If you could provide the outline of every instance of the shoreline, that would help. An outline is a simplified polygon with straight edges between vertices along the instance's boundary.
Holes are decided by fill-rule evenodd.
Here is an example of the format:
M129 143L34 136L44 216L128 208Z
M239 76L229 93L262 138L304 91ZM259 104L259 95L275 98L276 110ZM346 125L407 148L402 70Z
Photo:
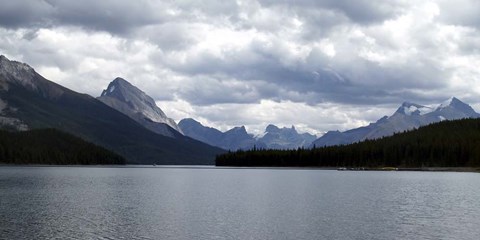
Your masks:
M394 172L399 171L422 172L465 172L480 173L480 167L434 167L412 168L392 167L366 168L360 167L356 168L338 167L314 167L278 166L227 166L205 165L138 165L134 164L118 165L56 165L34 164L8 164L0 163L0 167L55 167L78 168L135 168L180 169L254 169L263 170L261 169L282 170L315 170L358 171L390 171Z

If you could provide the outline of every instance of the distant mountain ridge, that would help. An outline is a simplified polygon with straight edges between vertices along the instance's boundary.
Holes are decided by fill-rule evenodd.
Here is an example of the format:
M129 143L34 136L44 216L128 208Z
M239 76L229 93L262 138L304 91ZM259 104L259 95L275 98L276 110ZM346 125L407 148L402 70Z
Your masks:
M21 130L47 128L54 128L69 133L110 150L126 158L128 163L150 164L154 163L161 164L194 164L198 165L213 164L215 156L224 151L180 134L175 138L163 136L152 132L124 114L110 107L98 100L86 94L80 94L50 81L41 76L26 64L8 60L5 56L0 56L0 128L11 130Z
M438 122L412 130L379 139L369 140L347 145L322 147L311 149L289 150L256 150L236 152L231 152L217 156L216 166L261 167L320 167L353 168L367 170L431 170L441 168L451 168L447 171L451 171L457 168L469 168L468 171L480 171L480 123L480 119L471 119L450 120Z
M165 113L158 107L153 99L145 93L124 79L122 78L115 78L108 86L97 99L109 106L123 113L136 121L148 129L159 134L170 137L180 137L177 135L182 134L182 130L177 125L173 119L167 117Z
M222 132L214 128L204 126L199 122L190 118L180 120L179 125L185 135L197 140L204 142L213 146L219 147L226 150L231 150L233 151L241 149L250 149L256 146L256 141L253 135L247 133L245 127L236 127L229 130L225 132Z
M271 124L267 126L265 133L260 136L254 137L254 135L247 132L244 126L233 128L225 132L222 132L214 128L204 126L196 120L189 118L191 119L184 119L179 122L179 126L186 135L198 140L223 149L234 151L241 149L244 150L251 149L255 147L259 149L295 149L299 147L308 147L316 138L316 136L307 133L299 134L293 125L292 128L279 128L276 126Z
M293 125L291 128L282 127L284 128L279 128L272 124L271 124L266 127L265 134L257 139L258 143L263 143L267 149L295 149L301 147L309 147L316 138L316 136L308 133L299 134Z
M384 116L376 122L363 127L348 130L344 132L336 131L330 131L325 134L313 142L312 147L317 147L349 144L369 139L376 139L386 136L390 136L395 133L413 129L433 123L445 120L453 120L467 118L479 118L480 114L476 113L473 108L454 97L453 97L436 106L425 106L409 102L405 102L396 110L392 116Z

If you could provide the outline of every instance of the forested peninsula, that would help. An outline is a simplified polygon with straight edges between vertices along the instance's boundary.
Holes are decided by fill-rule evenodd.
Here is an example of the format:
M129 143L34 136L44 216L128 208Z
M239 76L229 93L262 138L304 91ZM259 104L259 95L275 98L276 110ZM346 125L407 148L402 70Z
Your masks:
M125 159L119 155L106 149L83 140L70 134L53 129L38 129L34 130L15 132L0 130L0 163L9 164L44 164L67 165L71 165L114 164L125 164Z
M216 157L216 166L243 166L272 167L324 167L379 168L386 167L409 168L442 167L480 167L480 119L461 119L463 120L444 121L379 139L369 140L348 145L336 146L318 146L312 149L280 150L272 150L254 149L245 151L230 152Z

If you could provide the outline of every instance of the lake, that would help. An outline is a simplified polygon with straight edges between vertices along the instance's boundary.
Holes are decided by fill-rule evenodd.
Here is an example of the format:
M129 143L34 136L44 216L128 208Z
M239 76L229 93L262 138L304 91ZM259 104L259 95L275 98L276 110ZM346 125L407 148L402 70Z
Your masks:
M416 172L366 172L288 169L183 168L167 167L19 167L5 166L0 168L0 239L244 239L473 239L478 240L480 236L480 173Z

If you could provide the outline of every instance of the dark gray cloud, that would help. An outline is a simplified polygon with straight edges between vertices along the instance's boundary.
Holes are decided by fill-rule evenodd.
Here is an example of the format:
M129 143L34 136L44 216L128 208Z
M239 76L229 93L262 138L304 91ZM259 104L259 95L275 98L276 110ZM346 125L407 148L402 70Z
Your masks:
M10 28L29 27L35 27L46 26L50 25L52 21L51 17L53 13L53 9L51 5L45 1L40 1L20 0L16 1L2 0L0 2L1 7L0 10L0 25L4 27Z
M69 25L82 27L86 29L106 31L117 34L123 34L128 32L137 27L164 21L169 15L163 11L163 4L145 0L135 1L96 0L74 1L50 0L37 0L33 1L25 0L14 1L2 0L0 12L0 25L9 28L32 27L36 28Z
M382 22L385 20L393 18L403 12L406 5L402 1L394 0L390 1L374 0L359 0L355 1L345 0L300 0L284 2L285 1L266 0L262 0L261 3L266 6L277 5L285 5L296 10L300 13L314 9L326 9L333 10L349 18L353 22L361 24L366 24ZM335 18L335 15L330 17Z

